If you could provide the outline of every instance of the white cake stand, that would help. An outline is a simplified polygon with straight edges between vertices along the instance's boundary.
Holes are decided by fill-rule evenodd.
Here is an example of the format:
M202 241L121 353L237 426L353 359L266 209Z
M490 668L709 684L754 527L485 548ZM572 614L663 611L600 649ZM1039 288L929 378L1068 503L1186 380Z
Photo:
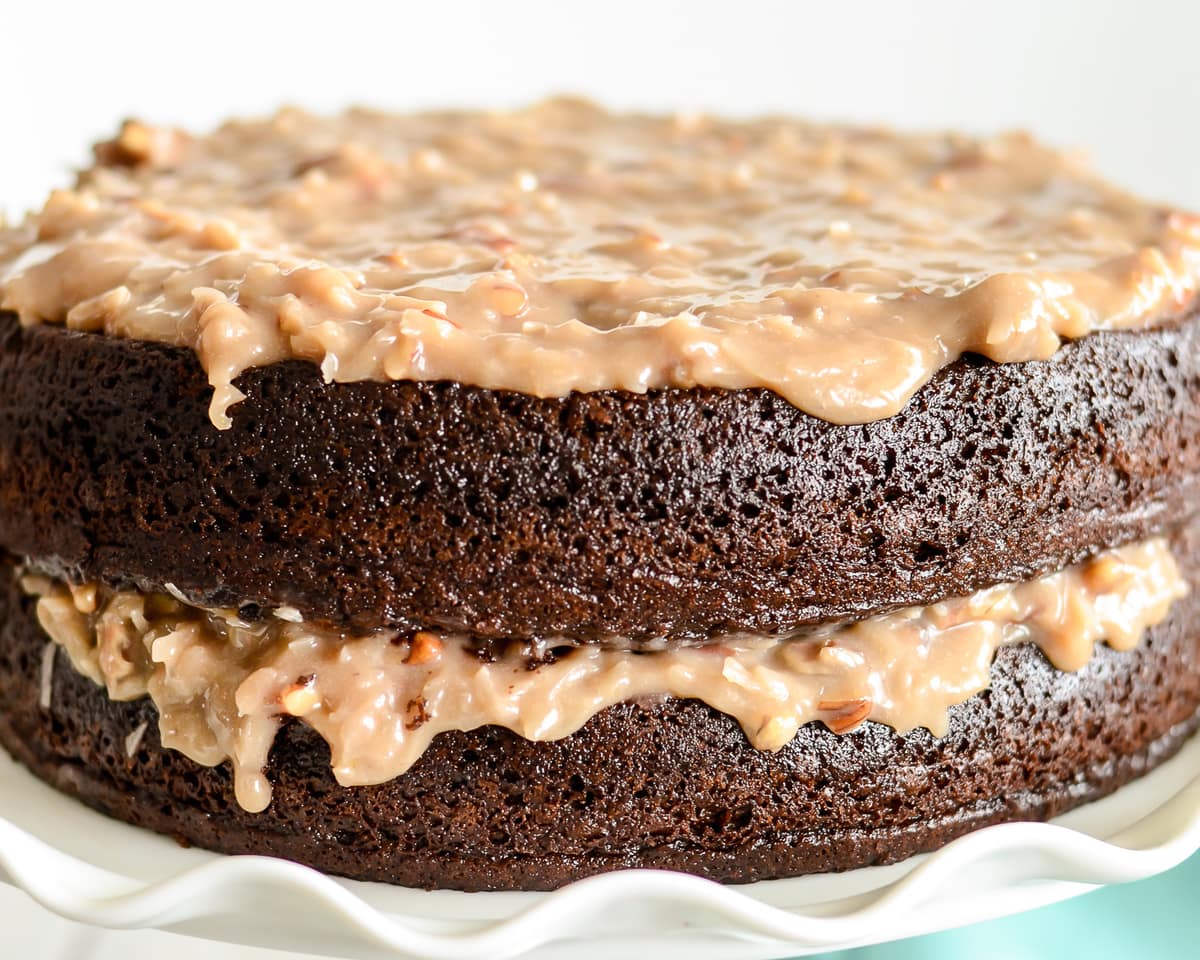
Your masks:
M812 953L924 934L1049 904L1104 884L1144 878L1169 869L1200 848L1200 738L1193 738L1173 760L1109 797L1046 824L1022 823L990 827L960 839L936 853L888 867L731 887L668 871L627 871L586 879L551 894L428 892L330 878L290 862L258 857L226 857L178 846L168 839L103 817L38 781L0 752L0 875L59 916L108 928L155 928L238 944L355 958L497 959L569 954L574 960L620 955L755 960Z

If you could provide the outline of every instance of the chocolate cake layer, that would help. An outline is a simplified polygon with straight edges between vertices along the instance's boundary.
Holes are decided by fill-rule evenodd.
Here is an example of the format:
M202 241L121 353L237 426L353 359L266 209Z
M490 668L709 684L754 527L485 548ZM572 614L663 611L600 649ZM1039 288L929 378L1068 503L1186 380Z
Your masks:
M1017 819L1045 819L1110 792L1171 756L1196 726L1200 695L1200 537L1193 535L1175 553L1194 589L1128 654L1102 647L1079 672L1056 671L1032 645L1006 647L994 662L992 687L950 710L949 732L939 739L922 729L902 736L875 722L842 736L812 722L778 752L755 751L732 719L695 701L661 700L620 704L597 715L578 732L558 741L532 743L496 727L440 735L409 772L380 786L345 788L333 781L326 744L299 721L284 724L267 767L275 795L264 813L250 814L236 804L228 766L206 768L160 746L151 701L113 702L57 649L51 684L44 690L41 678L46 639L8 568L0 572L0 742L39 776L112 815L218 851L278 854L342 875L418 886L472 889L549 888L598 871L630 866L670 867L737 882L896 861L988 824Z
M245 373L232 429L218 432L207 418L210 387L190 350L44 327L25 329L0 316L0 546L68 579L178 588L196 603L292 605L310 620L462 630L480 637L699 638L731 630L767 632L931 601L1062 567L1104 547L1146 537L1176 522L1200 503L1200 317L1150 332L1098 333L1066 345L1050 360L1004 366L968 356L940 372L896 418L842 427L807 416L768 391L664 390L642 395L608 391L548 400L445 383L323 383L315 365L284 362Z

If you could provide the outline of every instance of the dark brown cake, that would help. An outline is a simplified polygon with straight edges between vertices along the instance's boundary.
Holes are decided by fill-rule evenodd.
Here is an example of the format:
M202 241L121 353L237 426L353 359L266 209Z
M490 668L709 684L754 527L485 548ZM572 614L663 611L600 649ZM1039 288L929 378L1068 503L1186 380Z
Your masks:
M1100 334L1067 346L1051 360L1013 367L965 360L943 372L899 418L868 426L830 427L759 391L584 395L553 402L441 384L323 385L304 364L275 365L245 376L246 402L232 430L218 433L204 418L205 384L190 354L174 349L7 323L0 360L0 462L6 465L0 540L41 567L75 578L158 586L176 580L195 596L229 601L231 583L244 604L296 603L306 614L364 619L372 604L385 622L412 623L418 606L485 611L468 623L537 636L569 624L584 643L633 626L624 610L656 610L655 630L687 628L689 638L726 628L818 621L910 603L1063 566L1093 551L1177 527L1195 511L1200 427L1200 319L1146 334ZM13 580L4 581L0 741L41 776L111 814L218 851L276 853L345 875L429 887L546 889L605 868L663 865L737 882L896 861L989 823L1051 816L1107 793L1170 756L1195 726L1200 705L1200 591L1179 603L1135 653L1101 652L1078 674L1056 670L1030 645L1001 651L989 690L952 709L948 735L898 734L876 723L841 736L814 722L777 754L750 750L734 721L701 704L670 699L610 708L566 740L534 744L498 727L442 736L409 773L380 787L338 788L323 741L300 723L287 723L272 754L273 805L250 815L234 802L229 774L159 748L149 701L113 703L59 652L49 712L37 709L43 636ZM1188 579L1200 572L1200 543L1193 528L1175 553ZM566 588L604 576L603 589L626 600L614 606ZM232 502L253 518L258 553L245 552ZM750 487L767 445L779 479ZM145 720L150 724L134 757L124 755L124 739ZM512 477L512 494L501 499L479 477ZM645 450L673 445L671 477ZM657 591L636 573L674 564ZM504 551L524 550L523 563L489 568ZM867 572L859 582L828 575L856 563ZM612 530L631 530L633 548L614 551ZM72 478L57 498L42 495L52 476ZM786 571L813 570L790 597ZM456 492L457 474L488 495ZM361 539L338 538L346 523L365 531ZM403 443L406 429L440 443ZM449 612L423 621L459 626ZM681 516L668 503L696 505Z
M168 581L198 602L296 606L305 616L367 625L464 630L481 639L562 635L582 643L611 637L697 639L734 630L767 632L936 600L1063 567L1099 550L1169 530L1197 510L1200 484L1200 314L1175 325L1143 333L1099 333L1065 346L1048 361L1005 366L967 357L937 374L900 415L873 423L839 427L807 415L767 391L664 391L642 396L613 392L544 399L442 383L323 383L312 365L291 362L252 370L238 384L247 395L230 430L218 431L207 420L208 385L189 350L0 322L0 544L59 575L160 588Z
M902 736L875 722L841 736L814 722L776 754L752 750L733 720L695 701L632 702L608 709L567 739L535 744L496 727L441 736L408 774L378 787L341 788L331 777L326 744L299 722L283 727L268 767L276 792L267 813L249 814L235 802L227 769L202 767L159 744L150 702L114 703L59 652L48 711L38 707L44 637L19 591L9 585L0 596L0 742L39 776L111 815L217 851L285 856L340 875L431 888L548 889L597 872L624 867L668 867L733 883L892 862L935 848L981 826L1019 819L1046 819L1106 794L1171 757L1200 722L1200 591L1195 591L1130 654L1103 650L1079 673L1056 671L1033 646L1014 646L999 653L990 689L952 709L949 734L937 739L922 729ZM1192 531L1182 561L1194 583L1200 569L1200 537ZM131 757L125 750L126 737L144 721L147 732Z
M541 890L618 867L666 867L735 883L895 862L992 823L1049 817L1109 793L1173 755L1200 721L1200 219L1137 201L1024 136L909 135L772 118L744 121L621 115L557 100L516 113L310 116L296 110L197 136L129 122L78 181L21 224L0 225L0 744L39 777L110 815L216 851L281 855L339 875L426 887Z

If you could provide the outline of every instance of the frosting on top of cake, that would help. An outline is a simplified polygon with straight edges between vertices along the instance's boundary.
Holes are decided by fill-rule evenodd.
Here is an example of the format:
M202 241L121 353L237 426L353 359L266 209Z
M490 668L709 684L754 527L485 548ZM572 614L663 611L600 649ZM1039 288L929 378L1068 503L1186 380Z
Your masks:
M815 124L775 116L748 120L614 114L586 102L559 99L513 112L442 112L396 116L362 110L321 118L291 108L265 120L230 122L206 137L129 121L72 189L57 191L22 223L0 228L0 309L15 311L25 324L47 323L194 348L214 388L211 419L224 428L241 393L232 382L248 368L296 357L315 362L329 381L443 379L543 396L609 389L640 391L667 386L766 387L812 415L845 424L896 413L936 370L968 351L1006 362L1049 357L1064 338L1161 322L1191 305L1200 275L1200 218L1145 203L1105 183L1074 158L1014 133L986 139Z

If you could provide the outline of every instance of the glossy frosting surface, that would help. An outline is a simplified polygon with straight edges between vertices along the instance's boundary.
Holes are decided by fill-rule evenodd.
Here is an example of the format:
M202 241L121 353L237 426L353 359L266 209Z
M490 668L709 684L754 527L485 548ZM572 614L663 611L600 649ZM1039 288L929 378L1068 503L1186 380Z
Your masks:
M213 387L212 422L227 427L241 371L291 357L314 361L329 380L445 379L545 396L617 388L640 392L662 386L767 387L809 413L842 424L893 415L934 371L969 350L1003 362L1047 357L1062 340L1098 329L1145 327L1176 314L1193 299L1200 270L1200 221L1138 200L1104 183L1074 159L1015 134L985 140L811 124L781 117L750 120L619 115L579 101L555 100L511 113L456 112L395 116L359 111L322 119L292 109L262 121L233 122L204 137L129 122L72 189L59 191L22 224L0 229L0 304L29 324L42 322L194 347Z

